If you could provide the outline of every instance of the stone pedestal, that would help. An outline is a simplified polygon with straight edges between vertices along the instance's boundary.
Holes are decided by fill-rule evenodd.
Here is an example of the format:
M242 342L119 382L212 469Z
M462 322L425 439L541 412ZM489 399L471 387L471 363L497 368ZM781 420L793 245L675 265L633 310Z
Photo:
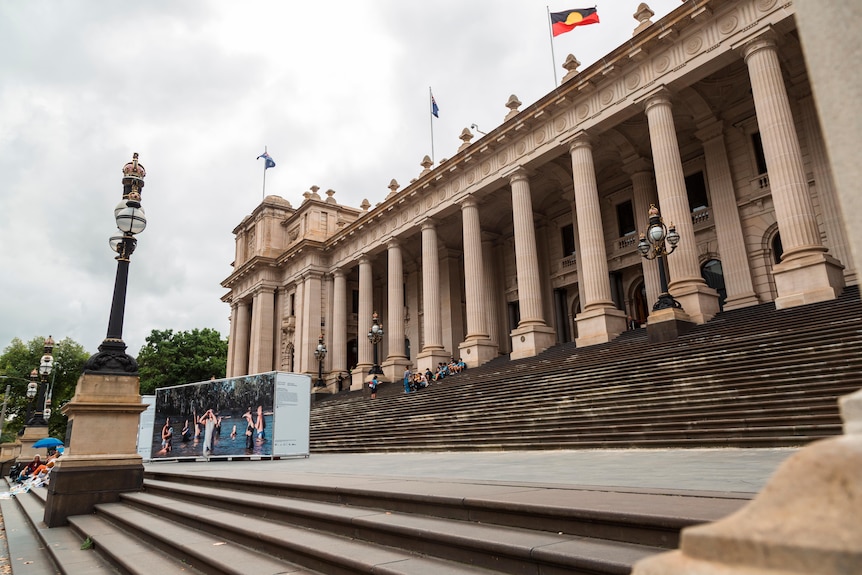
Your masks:
M416 369L423 372L427 369L431 369L433 371L440 362L449 362L451 358L451 354L447 353L445 349L441 348L439 349L431 349L420 352L417 356Z
M410 365L410 361L405 357L401 358L396 358L385 361L380 365L384 372L384 373L381 377L387 381L394 382L403 381L404 372Z
M669 286L671 295L678 301L687 315L687 320L699 325L708 322L720 311L718 292L707 286L700 278L697 281L671 281Z
M761 493L746 507L718 522L683 529L680 550L651 557L635 564L632 575L779 575L806 574L843 575L859 574L862 563L862 523L859 519L862 492L862 391L841 399L845 425L845 435L812 443L783 463Z
M143 462L137 451L137 437L140 414L146 409L139 394L139 376L131 375L85 373L78 380L75 397L61 410L68 418L68 440L64 455L58 459L51 474L46 503L44 520L49 527L66 525L68 516L91 513L95 504L118 501L121 493L140 490L143 482Z
M775 300L776 309L781 309L835 299L840 295L844 287L843 266L833 257L825 253L809 253L797 257L785 255L781 263L775 265L773 269L773 275L779 296Z
M576 317L578 333L576 340L577 347L582 347L606 343L614 339L627 329L625 312L611 307L604 307L579 313Z
M489 339L481 338L483 339L469 339L459 344L459 356L468 367L478 367L488 362L497 357L498 353L498 346ZM448 363L451 358L447 358L440 361ZM433 372L436 368L436 365L431 368Z
M648 342L652 344L672 340L690 331L696 325L691 320L690 316L683 310L674 308L669 308L661 310L654 311L648 316L647 327Z
M535 356L554 345L556 341L556 334L553 328L542 325L532 325L527 327L517 328L511 332L512 351L510 357L512 360ZM467 361L467 356L462 356L463 360Z
M46 454L46 448L33 449L33 444L41 439L48 437L48 426L26 426L23 435L19 436L20 446L20 453L19 458L29 461L33 459L34 455L37 454L44 458Z

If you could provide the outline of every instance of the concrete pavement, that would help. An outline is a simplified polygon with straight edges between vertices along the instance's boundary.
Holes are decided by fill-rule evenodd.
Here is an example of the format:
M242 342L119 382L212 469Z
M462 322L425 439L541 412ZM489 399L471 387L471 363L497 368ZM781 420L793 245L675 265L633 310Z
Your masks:
M240 468L259 472L261 479L277 480L278 475L308 474L382 477L420 479L429 478L474 483L501 481L573 486L598 486L630 488L756 493L764 486L777 467L797 450L793 448L718 448L714 449L658 449L477 452L333 454L313 454L307 458L253 461L236 461L220 460L185 462L153 462L146 464L147 470L221 475Z

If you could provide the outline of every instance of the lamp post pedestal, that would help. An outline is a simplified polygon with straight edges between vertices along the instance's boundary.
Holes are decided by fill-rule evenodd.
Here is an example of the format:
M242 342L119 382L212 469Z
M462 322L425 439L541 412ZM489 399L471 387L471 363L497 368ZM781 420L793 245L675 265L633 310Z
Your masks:
M41 439L48 437L49 431L48 426L36 426L27 425L23 431L23 435L19 436L18 440L21 446L20 449L19 460L28 462L33 459L34 455L38 454L43 457L45 456L45 449L35 449L31 446Z
M647 318L647 331L648 341L650 344L663 342L672 340L691 331L695 325L688 314L680 308L674 307L668 307L663 309L654 310Z
M148 407L141 403L139 376L104 373L84 373L78 380L75 396L61 411L68 417L66 449L64 455L55 464L48 489L44 520L49 527L66 525L68 516L92 513L95 504L118 501L121 493L141 490L143 481L143 461L137 450L137 436L140 414Z

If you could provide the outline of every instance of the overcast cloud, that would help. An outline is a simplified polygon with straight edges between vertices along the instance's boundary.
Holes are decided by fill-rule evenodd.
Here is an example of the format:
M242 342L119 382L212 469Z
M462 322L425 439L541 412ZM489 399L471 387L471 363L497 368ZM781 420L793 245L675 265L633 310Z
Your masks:
M461 130L475 123L485 132L502 123L510 93L528 106L555 87L545 3L511 0L386 0L310 2L290 1L122 1L52 2L35 0L0 5L0 350L16 336L26 341L35 336L72 337L93 354L105 336L116 267L108 241L115 229L112 210L121 197L121 169L135 151L148 172L142 202L149 221L131 261L124 334L130 355L136 355L153 329L213 328L228 335L229 307L220 301L234 254L233 228L262 200L262 161L254 160L266 147L278 166L267 171L266 193L282 196L297 207L312 184L336 191L336 201L357 207L365 197L374 205L385 198L392 177L404 186L421 171L420 160L431 153L429 85L441 110L432 128L437 161L455 154ZM612 0L598 4L601 24L580 27L553 40L559 79L566 55L573 52L584 68L632 37L638 1ZM652 0L653 22L681 5L680 0ZM551 12L590 6L552 0Z

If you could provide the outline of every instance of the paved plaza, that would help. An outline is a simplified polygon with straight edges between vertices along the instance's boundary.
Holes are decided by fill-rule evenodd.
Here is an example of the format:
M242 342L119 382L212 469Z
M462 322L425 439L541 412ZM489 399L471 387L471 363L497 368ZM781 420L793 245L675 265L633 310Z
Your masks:
M270 461L236 461L154 462L146 464L148 470L220 475L251 472L260 479L272 480L297 474L337 476L369 476L415 480L431 479L467 483L506 482L654 489L688 490L754 493L760 491L780 464L798 450L790 448L720 448L716 449L584 450L481 452L332 454L313 454L307 458L293 458Z

